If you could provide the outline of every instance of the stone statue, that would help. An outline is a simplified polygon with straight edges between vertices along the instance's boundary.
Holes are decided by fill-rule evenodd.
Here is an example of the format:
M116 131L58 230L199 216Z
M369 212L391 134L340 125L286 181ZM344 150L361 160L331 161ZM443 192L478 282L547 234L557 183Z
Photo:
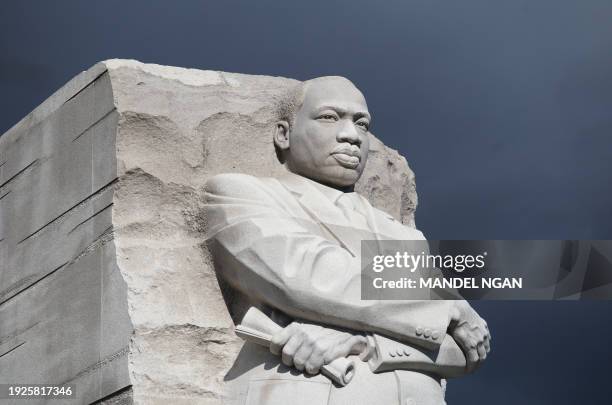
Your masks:
M444 404L443 379L473 371L486 357L490 349L490 335L485 321L463 300L364 301L360 299L360 240L424 240L421 231L403 225L376 208L352 189L362 173L368 157L370 116L364 96L349 80L341 77L323 77L297 84L278 105L278 119L273 138L278 157L288 172L279 178L259 178L243 174L223 174L212 177L206 184L207 239L230 312L238 324L253 306L281 328L270 332L269 349L251 342L246 342L226 378L230 388L228 404ZM353 359L352 382L343 386L319 372L338 358ZM459 371L443 358L455 359L462 365Z

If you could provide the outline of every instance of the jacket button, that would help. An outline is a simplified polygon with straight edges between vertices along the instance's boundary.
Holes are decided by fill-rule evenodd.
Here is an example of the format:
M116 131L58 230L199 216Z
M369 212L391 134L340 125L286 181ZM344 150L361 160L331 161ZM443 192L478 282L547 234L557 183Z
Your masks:
M389 350L389 355L392 357L396 357L396 354L394 352L390 351Z
M410 356L410 352L406 349L405 350L404 348L403 353L405 356Z
M436 330L432 332L432 338L433 340L437 340L440 336L440 332Z
M403 357L403 351L401 349L397 349L396 354L401 357L402 355Z
M423 328L421 327L417 327L416 330L416 335L419 336L423 333Z
M431 330L428 328L424 330L423 335L425 338L429 338L427 337L431 336Z

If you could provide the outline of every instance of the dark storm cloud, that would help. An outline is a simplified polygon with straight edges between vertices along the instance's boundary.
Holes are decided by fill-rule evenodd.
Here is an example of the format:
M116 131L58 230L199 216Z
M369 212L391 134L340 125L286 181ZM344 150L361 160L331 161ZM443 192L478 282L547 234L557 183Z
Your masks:
M78 72L106 58L131 58L153 63L256 74L279 75L301 79L330 74L346 75L364 91L373 117L373 131L406 156L416 173L420 200L416 223L432 239L472 238L477 239L612 239L612 23L612 4L607 0L548 0L534 1L448 0L332 1L314 0L298 2L268 1L70 1L38 2L7 0L0 3L0 92L0 133L7 129ZM607 343L612 331L611 303L499 303L476 303L493 330L494 351L480 373L449 385L449 404L608 404L606 392L612 349Z

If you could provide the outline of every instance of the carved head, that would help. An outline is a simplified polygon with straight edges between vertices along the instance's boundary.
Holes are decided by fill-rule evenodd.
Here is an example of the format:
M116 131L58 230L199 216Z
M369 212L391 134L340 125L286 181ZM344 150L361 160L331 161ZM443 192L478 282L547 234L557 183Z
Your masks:
M279 109L279 120L276 125L274 136L274 142L280 159L291 172L330 186L343 189L352 187L360 177L365 167L369 149L368 131L371 119L364 96L347 78L331 76L313 79L302 83L295 87L282 102Z

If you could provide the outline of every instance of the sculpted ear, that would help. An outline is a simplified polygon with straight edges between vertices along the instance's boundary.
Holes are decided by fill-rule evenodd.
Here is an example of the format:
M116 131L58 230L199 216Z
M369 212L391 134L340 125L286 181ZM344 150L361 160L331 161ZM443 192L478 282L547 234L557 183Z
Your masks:
M286 121L277 121L274 136L274 143L277 148L282 151L289 149L289 123Z

